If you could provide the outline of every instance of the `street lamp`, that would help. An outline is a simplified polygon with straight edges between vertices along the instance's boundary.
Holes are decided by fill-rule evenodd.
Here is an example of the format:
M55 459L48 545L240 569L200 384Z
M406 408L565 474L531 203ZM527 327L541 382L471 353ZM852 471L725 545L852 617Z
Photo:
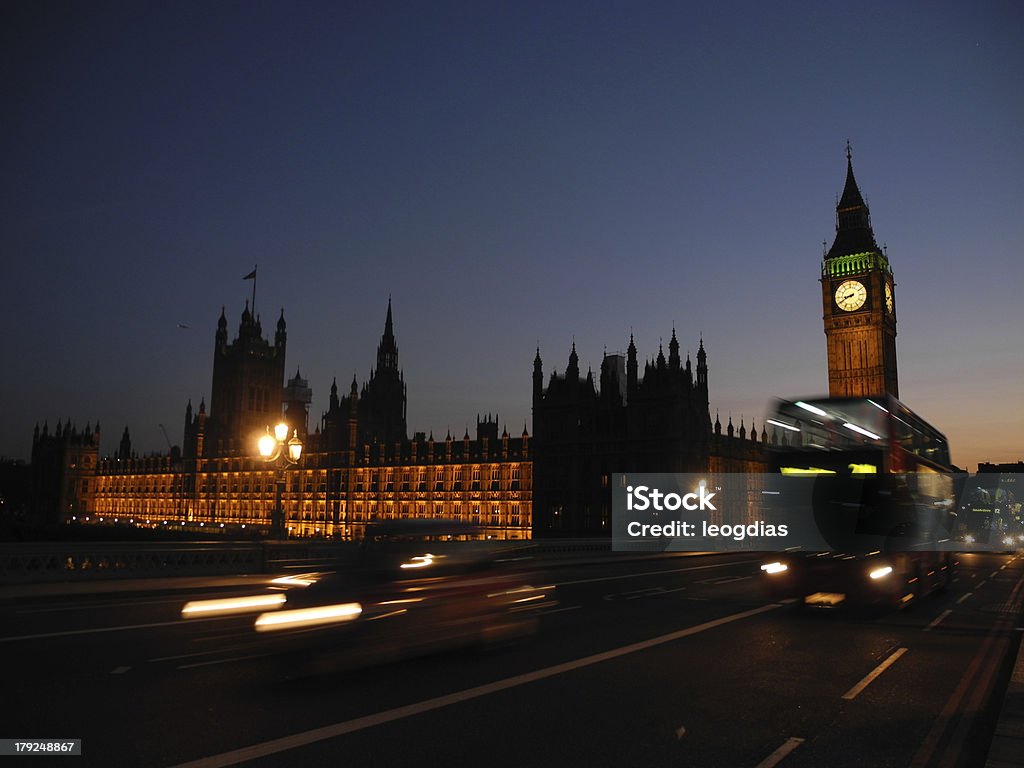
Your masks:
M275 504L272 514L272 535L276 538L283 538L285 534L285 516L282 503L282 497L285 481L285 469L298 463L301 457L303 445L294 429L292 438L288 438L289 426L282 421L274 427L272 433L268 425L265 434L258 439L258 450L261 457L265 462L274 464L278 470L275 486Z

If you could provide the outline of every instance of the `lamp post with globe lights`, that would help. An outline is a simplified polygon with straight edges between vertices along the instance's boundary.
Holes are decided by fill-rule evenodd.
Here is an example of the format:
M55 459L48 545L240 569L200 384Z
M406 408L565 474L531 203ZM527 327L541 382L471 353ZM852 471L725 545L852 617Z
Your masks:
M289 426L282 421L274 427L272 433L269 425L258 441L258 450L262 459L269 464L275 465L278 471L275 483L275 505L272 511L271 530L273 538L284 538L287 534L285 515L282 500L285 482L285 471L288 467L298 464L302 453L303 445L295 429L291 438L288 438Z

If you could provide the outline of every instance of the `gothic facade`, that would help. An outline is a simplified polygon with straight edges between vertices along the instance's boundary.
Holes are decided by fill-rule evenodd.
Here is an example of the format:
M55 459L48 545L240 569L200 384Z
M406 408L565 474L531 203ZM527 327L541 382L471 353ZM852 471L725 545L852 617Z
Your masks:
M95 490L95 477L99 461L99 448L101 432L99 422L93 427L89 424L81 431L69 421L65 423L59 422L52 434L47 423L41 428L37 425L34 431L31 458L31 492L33 517L37 524L50 525L75 519L88 513L92 496Z
M718 417L710 421L707 353L701 338L694 367L688 354L684 364L673 328L667 359L661 347L655 359L647 359L641 376L636 343L631 335L626 355L604 354L597 380L591 370L583 377L574 343L564 373L553 372L545 385L542 359L538 348L533 367L534 470L534 518L537 535L587 536L608 534L611 528L611 485L613 473L707 473L710 480L715 473L757 473L765 470L764 444L769 438L763 427L760 439L752 423L749 437L744 423L737 434L730 419L725 435Z
M847 146L847 173L843 192L836 209L836 235L832 246L823 256L821 278L824 329L827 341L829 397L865 397L887 393L899 398L896 350L895 282L886 251L878 247L870 220L870 211L857 185L852 168L852 153Z
M337 383L332 384L328 409L311 433L307 425L312 392L300 371L285 384L286 323L282 311L272 343L263 338L260 322L246 304L235 339L229 343L226 317L222 311L215 337L213 389L209 411L204 400L194 412L191 402L186 406L183 448L162 456L135 457L127 427L116 455L100 460L93 470L95 479L82 501L92 520L151 527L270 532L280 474L256 455L256 441L266 428L283 418L304 441L301 463L283 471L282 503L288 535L359 539L370 521L410 517L451 517L479 524L482 536L505 539L530 538L532 530L532 459L529 433L512 438L505 428L499 436L497 417L477 418L476 437L434 439L432 434L407 435L405 377L400 369L390 300L375 367L361 389L354 378L348 395L339 397Z
M694 366L688 354L684 363L674 328L666 356L662 348L641 366L633 336L625 354L603 355L599 373L582 375L574 343L564 370L545 377L539 348L533 364L532 404L534 435L510 436L493 418L477 419L476 435L435 441L433 435L408 434L406 383L400 366L390 299L374 368L362 386L354 377L345 394L332 382L327 409L310 432L308 410L313 394L299 370L285 383L286 323L282 310L272 340L264 338L259 316L246 303L235 339L230 342L224 310L216 326L211 404L186 407L183 448L164 456L135 457L127 429L115 456L98 460L98 429L81 433L67 426L51 437L45 428L34 440L33 459L54 490L38 490L49 519L65 522L72 513L139 525L269 530L280 475L256 456L256 438L283 417L304 442L302 463L285 471L282 497L291 534L360 538L370 520L403 517L453 517L480 524L488 537L511 538L607 534L610 529L611 475L621 472L759 473L766 469L765 449L778 437L743 421L738 429L710 415L708 355L700 338ZM894 282L887 256L876 244L867 206L855 182L849 149L846 183L836 209L836 238L824 256L820 273L831 397L898 394Z

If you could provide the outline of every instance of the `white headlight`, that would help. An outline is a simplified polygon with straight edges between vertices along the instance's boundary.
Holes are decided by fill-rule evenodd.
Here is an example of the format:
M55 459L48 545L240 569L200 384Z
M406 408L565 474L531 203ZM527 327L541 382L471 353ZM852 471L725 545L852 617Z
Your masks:
M875 580L883 578L891 574L893 570L891 566L885 566L871 571L869 574L870 578Z
M768 574L774 574L781 573L788 570L788 566L784 563L776 561L771 563L761 565L759 569Z

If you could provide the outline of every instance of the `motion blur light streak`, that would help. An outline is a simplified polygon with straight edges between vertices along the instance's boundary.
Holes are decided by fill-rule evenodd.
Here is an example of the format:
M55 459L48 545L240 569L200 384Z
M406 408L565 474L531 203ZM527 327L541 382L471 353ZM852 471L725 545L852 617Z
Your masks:
M806 403L802 401L796 401L795 405L807 411L823 417L827 417L827 413L823 410L815 406Z
M274 579L270 582L275 585L294 586L309 586L319 581L320 573L308 573L279 577Z
M875 580L883 578L891 574L893 570L891 566L885 566L871 571L869 575L871 579L875 579Z
M198 616L225 615L238 614L271 608L275 608L285 603L286 599L283 594L269 594L234 598L193 601L188 602L182 609L181 614L183 618L193 618Z
M428 553L428 554L421 556L414 556L408 562L404 562L399 566L403 569L423 568L432 565L435 559L439 559L438 557Z
M255 623L255 629L259 632L280 630L331 624L354 620L362 614L362 606L358 603L345 603L312 608L283 611L263 614L258 617Z
M768 574L774 574L783 572L789 569L786 564L779 562L773 562L759 566L761 570Z
M881 438L880 436L864 428L849 422L843 422L844 427L876 440Z

